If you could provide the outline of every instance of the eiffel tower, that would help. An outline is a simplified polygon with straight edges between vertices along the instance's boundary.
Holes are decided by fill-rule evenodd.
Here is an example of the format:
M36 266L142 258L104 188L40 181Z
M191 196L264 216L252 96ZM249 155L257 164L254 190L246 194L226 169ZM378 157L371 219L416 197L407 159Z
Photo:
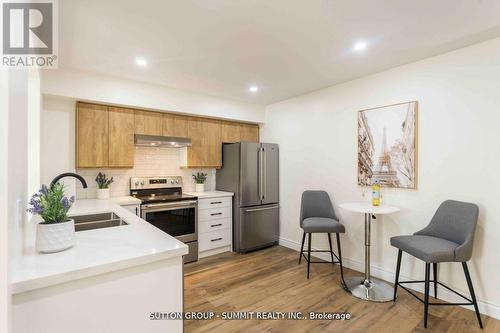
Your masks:
M386 129L384 126L383 133L383 138L381 154L378 160L377 165L373 174L373 178L379 180L382 186L391 187L399 187L400 183L397 176L397 172L393 169L391 161L391 157L389 151L387 150L386 133Z

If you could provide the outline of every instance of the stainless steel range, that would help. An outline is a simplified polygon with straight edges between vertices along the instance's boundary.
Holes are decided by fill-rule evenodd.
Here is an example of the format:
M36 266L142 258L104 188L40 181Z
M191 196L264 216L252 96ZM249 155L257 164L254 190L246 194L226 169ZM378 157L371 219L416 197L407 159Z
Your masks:
M197 197L189 195L183 194L182 189L182 177L178 176L173 176L169 177L137 178L130 178L130 195L141 200L141 217L145 220L158 228L188 245L189 249L189 254L183 257L185 263L198 260L197 208Z

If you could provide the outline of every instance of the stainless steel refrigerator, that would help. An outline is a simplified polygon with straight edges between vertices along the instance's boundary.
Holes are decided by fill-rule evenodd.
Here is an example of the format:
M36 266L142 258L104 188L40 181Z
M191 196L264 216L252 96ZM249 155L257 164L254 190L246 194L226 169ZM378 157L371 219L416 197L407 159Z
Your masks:
M233 205L233 251L241 253L277 244L279 235L279 149L277 144L244 142L230 144L224 144L222 154L222 168L216 171L216 187L219 190L234 192Z

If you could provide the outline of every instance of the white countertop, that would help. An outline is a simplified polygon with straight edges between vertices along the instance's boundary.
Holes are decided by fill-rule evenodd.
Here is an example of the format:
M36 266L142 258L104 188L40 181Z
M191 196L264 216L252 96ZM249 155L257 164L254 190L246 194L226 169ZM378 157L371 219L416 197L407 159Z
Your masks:
M185 192L186 194L196 196L199 198L210 198L225 197L232 196L235 194L231 192L219 191L205 191L203 192Z
M110 200L119 205L134 205L141 204L141 200L137 198L135 198L131 196L124 196L120 197L111 197Z
M62 252L50 254L40 254L36 252L33 246L29 247L22 256L12 259L10 270L10 277L12 292L14 294L45 287L122 269L188 254L188 246L167 234L110 200L86 199L88 200L77 200L68 212L70 216L82 215L107 212L114 212L124 220L128 225L77 232L75 247Z
M354 212L360 213L381 214L389 214L394 213L399 211L400 209L397 207L386 205L373 206L370 202L354 202L352 203L345 203L339 204L339 207Z

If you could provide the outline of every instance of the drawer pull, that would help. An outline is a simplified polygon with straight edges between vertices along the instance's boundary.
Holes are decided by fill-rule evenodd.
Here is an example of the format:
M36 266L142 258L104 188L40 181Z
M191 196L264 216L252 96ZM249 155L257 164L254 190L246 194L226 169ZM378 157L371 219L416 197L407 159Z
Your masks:
M210 202L210 204L220 204L223 202L219 201L215 201L217 202Z
M217 223L219 224L215 224L211 225L211 227L222 226L222 223Z
M221 215L223 214L220 212L218 213L213 213L209 214L212 216Z
M212 239L211 242L219 241L223 239L221 238L215 238L217 239Z

